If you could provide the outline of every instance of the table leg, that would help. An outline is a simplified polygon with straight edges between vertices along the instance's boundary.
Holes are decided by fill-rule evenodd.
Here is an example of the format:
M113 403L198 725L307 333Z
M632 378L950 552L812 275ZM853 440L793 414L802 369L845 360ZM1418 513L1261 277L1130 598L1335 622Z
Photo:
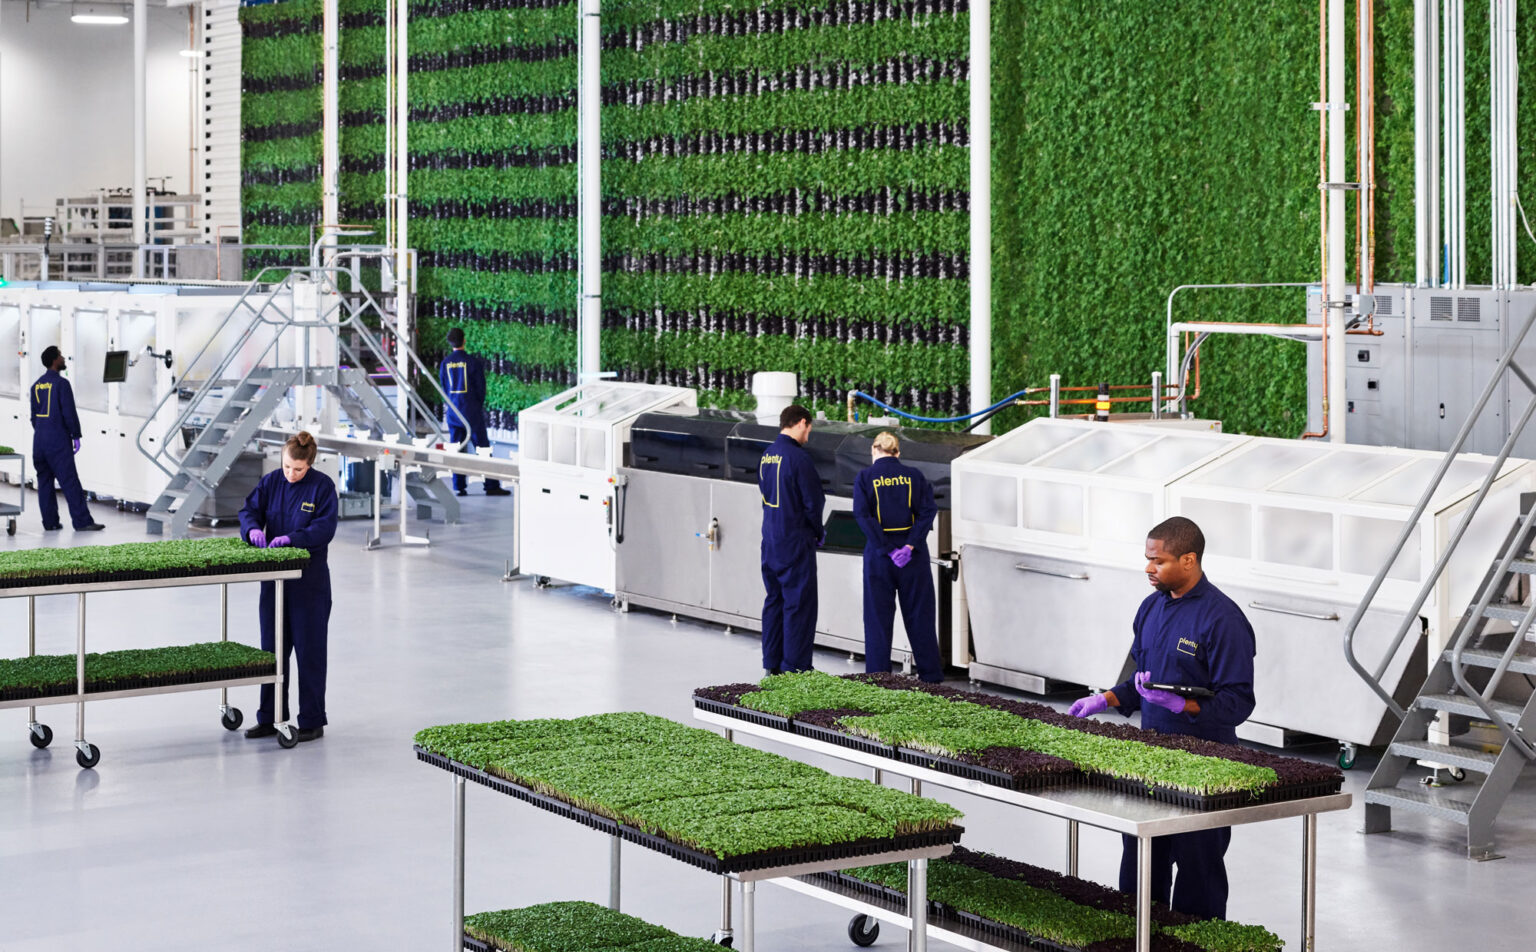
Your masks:
M872 769L872 782L877 785L883 785L883 769L876 767Z
M27 654L29 658L35 656L35 627L36 623L35 600L36 596L28 596L27 600L28 608L28 649ZM28 726L29 732L40 736L39 726L36 717L36 706L28 707Z
M1138 837L1136 903L1136 952L1151 952L1151 916L1152 840L1149 836Z
M743 897L742 903L743 909L743 952L755 952L755 893L756 881L749 880L742 883Z
M228 642L228 612L229 596L228 583L220 585L221 597L221 642ZM226 714L229 708L228 687L220 688L220 709L221 715Z
M909 917L911 921L911 928L909 934L909 946L913 952L927 952L927 883L928 859L909 860Z
M712 938L716 944L721 944L733 937L732 920L732 879L728 876L721 876L721 919L719 929Z
M454 909L452 949L456 952L462 952L463 946L465 901L465 779L455 775L454 780L454 862L453 897Z
M1316 880L1317 814L1305 814L1303 818L1303 860L1302 877L1303 895L1301 952L1312 952L1315 948Z
M1073 820L1068 820L1067 839L1066 874L1074 877L1078 876L1079 862L1079 836L1080 832L1079 821Z
M922 796L922 781L916 778L911 778L910 783L910 791L914 796Z
M85 668L86 646L86 593L82 592L77 595L77 689L82 698L77 704L77 717L76 744L83 752L85 743L84 730L84 704L83 697L86 691L86 675Z
M610 868L608 908L614 911L620 911L621 862L621 839L617 834L610 836Z
M734 730L727 728L723 732L724 740L729 743L734 743Z

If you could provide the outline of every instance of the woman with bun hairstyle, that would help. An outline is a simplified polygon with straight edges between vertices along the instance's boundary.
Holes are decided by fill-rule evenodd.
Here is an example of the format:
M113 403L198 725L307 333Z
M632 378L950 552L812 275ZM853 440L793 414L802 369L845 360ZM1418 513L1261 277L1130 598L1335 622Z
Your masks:
M328 622L332 601L326 550L336 531L338 519L337 493L332 479L312 467L318 451L312 434L302 430L284 444L281 470L266 474L247 498L239 515L242 538L256 548L295 546L309 550L310 559L300 579L287 581L284 589L285 640L283 710L288 711L288 650L296 654L299 673L298 741L309 741L321 737L327 720L325 710ZM262 649L273 652L275 645L274 610L275 582L262 582L259 606ZM275 736L273 685L262 685L256 725L245 732L247 739Z

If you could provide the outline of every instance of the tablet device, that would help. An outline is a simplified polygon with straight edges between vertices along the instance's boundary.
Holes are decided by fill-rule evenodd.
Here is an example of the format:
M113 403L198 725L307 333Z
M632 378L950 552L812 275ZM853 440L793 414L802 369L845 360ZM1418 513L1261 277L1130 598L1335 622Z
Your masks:
M1158 683L1147 683L1146 687L1171 693L1187 698L1209 698L1215 696L1213 691L1204 687Z
M126 381L129 364L129 355L127 350L118 350L114 351L107 351L105 355L103 382L108 383L120 383Z

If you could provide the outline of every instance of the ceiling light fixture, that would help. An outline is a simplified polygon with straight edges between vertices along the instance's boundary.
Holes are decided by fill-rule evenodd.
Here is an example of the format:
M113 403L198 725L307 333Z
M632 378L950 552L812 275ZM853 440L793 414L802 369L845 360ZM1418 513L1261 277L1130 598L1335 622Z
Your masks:
M99 25L118 25L130 23L130 19L126 14L126 9L120 5L110 4L85 4L73 3L71 21L76 24Z

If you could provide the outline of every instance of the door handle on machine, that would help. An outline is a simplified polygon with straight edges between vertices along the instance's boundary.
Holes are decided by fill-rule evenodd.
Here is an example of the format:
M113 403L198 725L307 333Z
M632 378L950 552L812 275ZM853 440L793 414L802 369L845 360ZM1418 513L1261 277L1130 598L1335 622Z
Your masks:
M718 547L719 539L719 525L718 518L712 518L708 528L705 532L695 532L695 538L705 539L711 551Z
M958 579L960 558L957 552L947 552L938 557L930 557L929 563L944 570L948 581L954 584Z
M1286 607L1267 604L1256 601L1251 601L1248 606L1251 609L1264 611L1323 621L1338 621L1340 617L1337 613L1331 612L1324 613L1310 612Z
M1085 572L1074 572L1050 569L1031 565L1024 563L1015 563L1014 569L1031 573L1072 580L1089 580L1089 575Z

